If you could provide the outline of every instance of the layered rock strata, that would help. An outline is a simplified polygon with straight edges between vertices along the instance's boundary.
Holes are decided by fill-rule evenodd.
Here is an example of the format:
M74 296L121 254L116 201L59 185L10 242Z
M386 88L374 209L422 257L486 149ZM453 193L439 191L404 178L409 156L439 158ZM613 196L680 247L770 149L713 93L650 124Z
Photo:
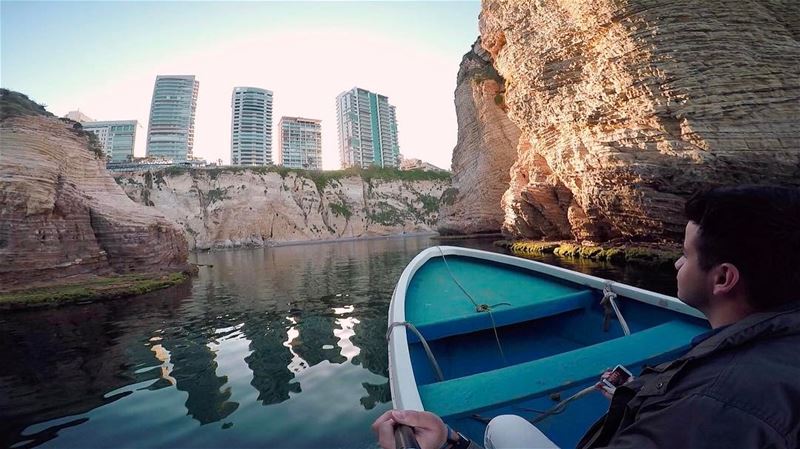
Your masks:
M524 134L504 200L505 230L513 235L535 238L573 238L585 240L680 238L684 224L682 209L686 196L699 187L748 183L800 184L800 21L800 2L747 0L734 2L656 1L485 0L480 17L481 44L494 57L494 66L506 82L505 102L510 118Z
M492 57L480 46L480 38L464 56L460 65L455 93L455 103L458 125L458 141L453 151L452 166L454 174L452 187L445 193L438 223L439 232L443 234L466 234L499 232L503 223L504 216L500 201L510 182L509 170L516 157L516 149L520 134L519 130L508 118L504 110L504 82L492 66Z
M87 138L72 131L69 124L54 118L39 116L17 116L3 119L0 127L0 291L78 281L92 276L128 273L155 273L187 270L188 247L181 231L156 210L139 205L129 199L104 168L104 163L89 150Z
M356 238L432 231L438 218L439 203L442 193L450 184L448 175L430 175L441 179L413 180L366 178L356 175L314 179L295 172L278 172L264 168L173 170L116 175L118 181L130 198L167 216L182 228L192 249L203 249L269 245L289 242Z

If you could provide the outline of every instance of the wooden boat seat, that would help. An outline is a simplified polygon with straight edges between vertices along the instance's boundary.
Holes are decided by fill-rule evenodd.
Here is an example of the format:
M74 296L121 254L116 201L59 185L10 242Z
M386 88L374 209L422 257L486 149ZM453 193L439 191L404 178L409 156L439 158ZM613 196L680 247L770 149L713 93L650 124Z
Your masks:
M515 306L500 305L493 307L492 314L497 327L519 323L552 316L586 307L600 299L589 289L549 298L531 299L521 305ZM412 321L426 340L430 341L450 336L489 329L493 326L491 318L487 312L476 312L474 307L468 301L457 301L458 309L437 316L445 316L445 319L422 317ZM418 342L416 336L409 334L409 343Z
M630 368L636 375L644 362L659 356L676 355L687 349L692 338L708 329L702 326L681 321L670 321L626 336L552 356L504 368L431 384L419 386L419 392L425 409L441 416L451 416L475 413L484 410L586 384L598 378L600 373L611 365L622 364Z

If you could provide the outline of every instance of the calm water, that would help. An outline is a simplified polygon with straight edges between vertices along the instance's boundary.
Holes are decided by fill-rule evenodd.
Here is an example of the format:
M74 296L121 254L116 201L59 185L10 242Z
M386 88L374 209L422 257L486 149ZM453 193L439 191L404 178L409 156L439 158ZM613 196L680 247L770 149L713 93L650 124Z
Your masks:
M199 276L183 285L131 299L0 315L0 358L4 361L0 376L0 446L78 448L164 447L175 448L375 448L369 424L390 406L385 340L386 313L393 288L405 265L422 249L440 243L425 236L387 239L194 254L197 263L214 265L201 268ZM620 269L594 263L576 262L567 267L674 295L674 274L668 271ZM446 244L501 251L484 240L456 240ZM557 257L549 262L566 263Z

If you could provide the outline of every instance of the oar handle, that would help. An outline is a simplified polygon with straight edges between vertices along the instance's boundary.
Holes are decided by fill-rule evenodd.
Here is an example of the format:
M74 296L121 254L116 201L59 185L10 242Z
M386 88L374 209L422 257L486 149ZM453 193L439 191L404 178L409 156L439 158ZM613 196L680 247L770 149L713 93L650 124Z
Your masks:
M395 449L421 449L414 436L413 428L409 426L399 424L394 428L395 444Z

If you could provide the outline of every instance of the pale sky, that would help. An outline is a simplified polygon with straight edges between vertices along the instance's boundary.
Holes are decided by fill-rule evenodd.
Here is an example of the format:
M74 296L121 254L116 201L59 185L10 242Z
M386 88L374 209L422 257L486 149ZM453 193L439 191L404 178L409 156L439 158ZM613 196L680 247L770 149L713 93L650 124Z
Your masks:
M194 154L211 162L221 158L225 164L230 162L230 100L233 86L260 87L274 91L273 130L273 155L278 141L277 123L282 115L322 119L323 168L339 168L336 131L335 98L341 92L356 86L386 95L397 110L399 145L404 157L419 158L449 170L457 133L453 95L459 63L478 35L479 2L113 2L21 2L1 0L0 5L0 85L26 94L60 117L75 108L97 120L139 120L135 156L144 156L149 107L156 75L195 75L200 82L195 129Z

